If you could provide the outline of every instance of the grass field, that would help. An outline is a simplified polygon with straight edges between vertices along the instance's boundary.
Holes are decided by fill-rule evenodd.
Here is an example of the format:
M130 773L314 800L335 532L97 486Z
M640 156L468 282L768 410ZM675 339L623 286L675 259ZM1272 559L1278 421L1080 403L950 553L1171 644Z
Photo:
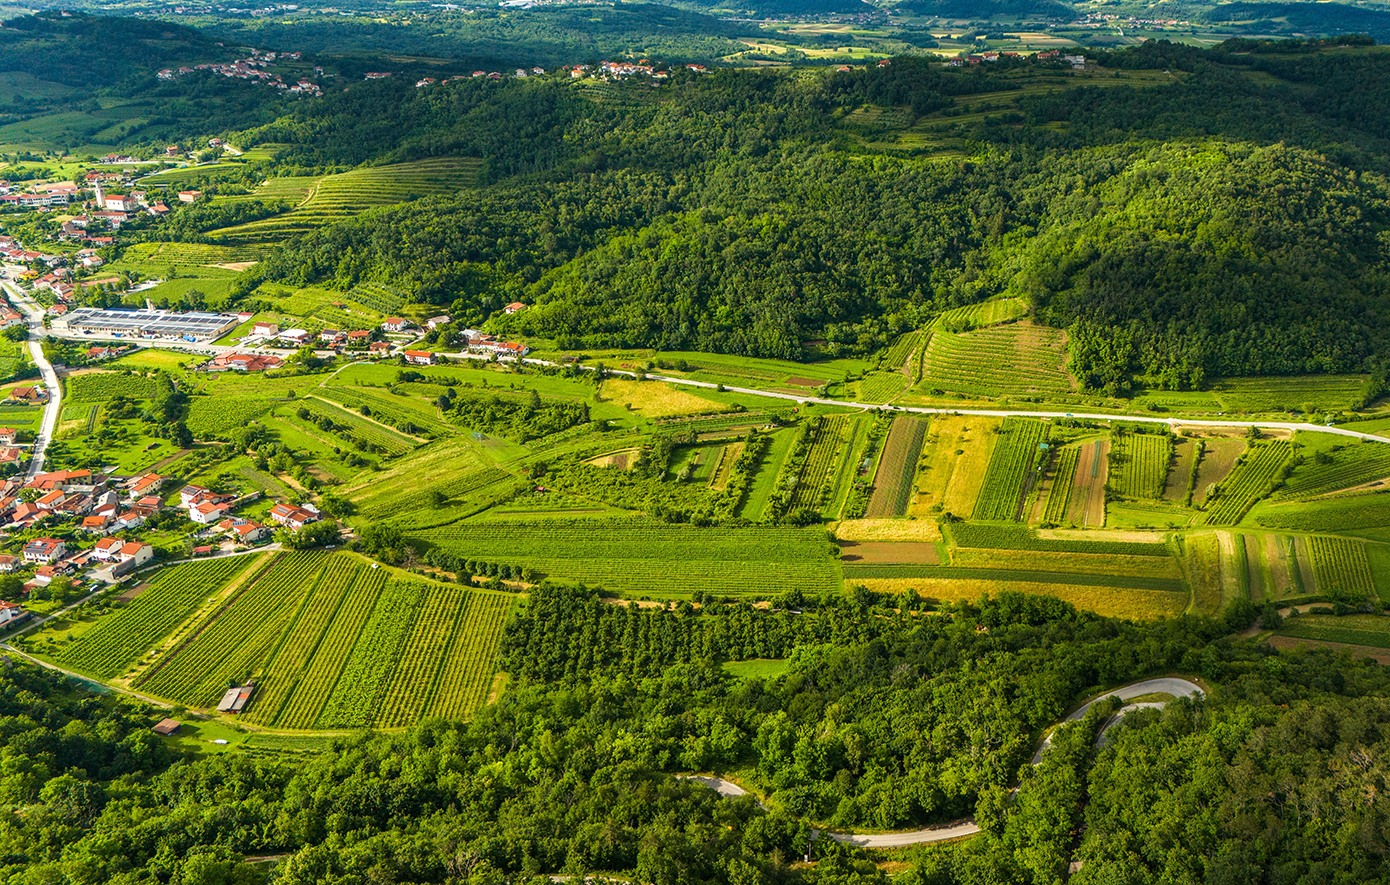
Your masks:
M1278 633L1284 636L1390 649L1390 618L1378 615L1348 615L1339 617L1327 615L1305 615L1287 619Z
M1187 592L1170 592L1109 586L1087 586L1060 580L1061 575L1048 575L1044 581L1025 582L1012 577L992 577L987 574L963 578L903 577L886 577L855 579L871 590L898 595L908 590L915 591L919 596L944 602L977 600L982 594L998 595L1004 592L1019 592L1056 597L1078 607L1104 615L1142 620L1180 616L1190 601Z
M821 530L780 527L712 528L666 525L650 520L550 520L533 522L467 522L415 532L411 536L461 558L531 567L546 576L589 584L635 596L667 597L706 592L722 595L772 597L795 587L814 594L840 588L839 565Z
M954 416L944 415L932 418L920 463L915 497L909 510L910 515L928 517L938 510L958 515L972 514L983 486L991 449L996 444L999 419L971 416Z
M763 517L775 487L778 475L795 439L796 429L786 428L770 434L770 443L751 487L739 512L744 519L757 520Z

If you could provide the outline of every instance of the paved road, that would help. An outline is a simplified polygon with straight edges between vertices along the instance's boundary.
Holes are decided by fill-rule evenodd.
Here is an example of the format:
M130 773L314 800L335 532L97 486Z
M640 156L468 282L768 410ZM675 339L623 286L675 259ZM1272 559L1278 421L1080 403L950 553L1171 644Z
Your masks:
M2 283L10 300L26 318L29 329L28 345L32 356L42 375L49 397L40 429L37 433L25 479L31 479L42 471L46 449L54 434L61 410L62 388L55 370L43 353L42 342L47 333L43 324L44 310L11 281L6 280Z
M970 836L980 832L973 818L967 818L956 822L907 832L872 834L846 834L826 832L824 835L838 842L869 848L888 848L947 841ZM1174 696L1203 695L1205 690L1188 680L1172 677L1163 677L1134 683L1106 692L1087 702L1064 718L1063 722L1080 721L1094 704L1113 696L1125 700L1156 693L1166 693ZM688 776L683 779L695 781L716 790L723 796L732 797L747 795L747 791L733 783L714 776ZM1104 742L1105 733L1127 713L1139 709L1162 708L1166 702L1154 701L1128 705L1117 712L1103 725L1097 740L1098 745ZM1032 764L1037 765L1050 743L1050 734L1033 758Z
M990 417L1070 418L1107 421L1118 420L1130 422L1162 424L1172 427L1258 428L1325 433L1390 444L1389 438L1340 427L1307 423L1258 420L1250 421L1160 417L1147 413L1095 413L1022 410L1001 410L904 406L822 398L782 392L730 386L711 382L648 373L644 376L650 380L790 401L803 405L811 404L887 411L897 413L933 415L945 414L973 415ZM466 353L444 354L451 359L488 360L485 355ZM520 360L523 364L556 367L556 363L530 358ZM606 369L607 374L636 377L633 371ZM596 371L596 366L580 366L587 371ZM500 362L516 362L517 358L502 358Z

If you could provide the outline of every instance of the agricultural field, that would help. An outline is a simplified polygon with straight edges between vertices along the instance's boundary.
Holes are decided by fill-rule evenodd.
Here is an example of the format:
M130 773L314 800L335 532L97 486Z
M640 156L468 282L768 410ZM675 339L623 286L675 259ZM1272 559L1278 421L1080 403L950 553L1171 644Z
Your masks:
M1004 420L990 458L983 489L973 511L973 518L977 520L1018 520L1023 510L1024 502L1037 478L1036 466L1044 451L1047 426L1040 421L1011 418Z
M1071 492L1081 453L1081 447L1077 445L1066 445L1055 453L1049 477L1044 484L1045 495L1039 494L1045 503L1041 521L1048 524L1056 525L1066 521Z
M263 562L260 556L240 556L185 564L162 569L129 601L109 614L99 617L72 642L63 647L54 657L62 665L103 678L115 678L125 673L171 632L211 598L227 587L237 578ZM71 625L61 624L49 632L71 632Z
M1073 475L1064 522L1068 525L1086 528L1100 528L1106 524L1106 499L1105 492L1108 483L1110 438L1103 438L1095 440L1080 447Z
M1204 505L1215 489L1229 475L1237 460L1246 450L1247 445L1244 440L1227 438L1196 439L1200 446L1191 502L1194 506Z
M466 522L412 533L411 537L463 559L533 568L542 577L585 583L628 594L661 598L706 592L728 596L775 595L795 587L812 594L840 588L840 568L822 530L784 527L702 528L662 524L652 520L548 520L533 522Z
M1377 587L1366 555L1365 542L1346 538L1314 535L1308 539L1319 594L1354 600L1377 596Z
M1366 376L1348 375L1349 376L1280 377L1221 379L1211 384L1211 394L1221 405L1223 411L1234 413L1281 413L1295 411L1306 415L1324 411L1337 411L1352 408L1360 396Z
M506 595L390 576L355 554L316 552L284 553L204 615L133 682L142 690L197 707L212 707L228 685L254 680L258 687L245 713L248 720L268 726L297 729L403 725L429 712L460 718L484 700L494 672L501 629L513 598ZM131 653L126 647L113 660Z
M1284 636L1384 649L1390 649L1390 618L1379 615L1351 615L1339 616L1306 614L1286 619L1277 635Z
M1188 438L1181 438L1173 444L1172 465L1165 480L1162 497L1165 502L1183 504L1190 503L1189 498L1195 479L1198 451L1198 441Z
M916 483L916 494L908 514L920 518L929 518L940 512L962 515L972 513L983 486L991 451L998 437L996 430L1000 419L972 416L943 415L932 418L924 445Z
M940 330L934 332L923 356L923 374L916 392L936 396L948 394L990 397L1023 394L1065 396L1073 393L1074 385L1065 368L1065 333L1020 321L1014 323L959 333Z
M928 421L924 418L901 416L893 419L874 480L874 489L865 514L868 519L904 515L912 494L916 467L928 427Z
M1111 453L1112 469L1112 487L1116 493L1127 499L1156 500L1163 497L1173 452L1172 443L1170 437L1145 434L1126 433L1118 437L1114 442Z
M1270 492L1280 471L1291 452L1291 443L1285 439L1253 443L1239 459L1227 478L1214 488L1205 505L1207 525L1234 525L1240 522L1255 503Z
M847 416L835 415L823 419L799 475L795 493L788 510L805 507L824 512L834 490L830 484L836 464L843 458L847 432L850 428L850 420Z
M1383 488L1390 484L1390 445L1369 442L1347 445L1335 445L1327 449L1318 449L1312 456L1304 455L1280 488L1270 496L1272 501L1290 501L1307 500L1349 490L1373 490Z
M278 241L353 215L376 206L391 205L433 195L446 194L475 184L481 161L468 158L436 158L414 162L364 168L322 178L313 183L303 200L292 211L266 219L210 232L210 236L234 244L252 244ZM299 191L300 183L285 182L273 186L289 199ZM267 183L265 198L272 195L271 185Z

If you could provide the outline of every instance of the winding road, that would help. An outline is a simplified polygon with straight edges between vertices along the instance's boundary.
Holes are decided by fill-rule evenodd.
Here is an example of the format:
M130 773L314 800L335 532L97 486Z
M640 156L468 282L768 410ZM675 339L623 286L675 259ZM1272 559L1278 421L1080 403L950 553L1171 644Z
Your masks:
M31 479L42 471L46 449L51 441L61 412L62 389L56 371L43 353L42 342L47 333L43 323L44 310L10 279L0 280L10 302L25 316L29 330L28 346L34 361L40 370L49 398L44 413L40 429L37 433L25 479Z
M870 834L848 834L828 832L821 834L838 842L866 848L891 848L947 841L970 836L980 831L972 817L951 823L905 832ZM1094 704L1112 697L1128 700L1151 694L1169 694L1175 697L1205 695L1204 689L1189 680L1173 677L1161 677L1134 683L1105 692L1083 704L1058 723L1081 721ZM717 791L721 796L734 797L749 795L741 786L715 776L687 775L683 779L699 783ZM1120 721L1125 714L1140 709L1161 709L1167 701L1151 701L1124 706L1107 720L1097 738L1097 745L1103 745L1106 732ZM1033 757L1032 764L1037 765L1050 745L1050 733Z

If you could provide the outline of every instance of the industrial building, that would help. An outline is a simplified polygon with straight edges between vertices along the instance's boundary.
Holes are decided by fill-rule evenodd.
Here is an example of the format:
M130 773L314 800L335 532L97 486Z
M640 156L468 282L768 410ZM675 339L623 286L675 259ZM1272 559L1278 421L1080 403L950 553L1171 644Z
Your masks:
M63 317L54 318L52 326L56 330L137 338L179 338L189 341L210 341L222 336L238 325L241 319L237 315L199 312L178 312L144 309L112 309L78 308Z

